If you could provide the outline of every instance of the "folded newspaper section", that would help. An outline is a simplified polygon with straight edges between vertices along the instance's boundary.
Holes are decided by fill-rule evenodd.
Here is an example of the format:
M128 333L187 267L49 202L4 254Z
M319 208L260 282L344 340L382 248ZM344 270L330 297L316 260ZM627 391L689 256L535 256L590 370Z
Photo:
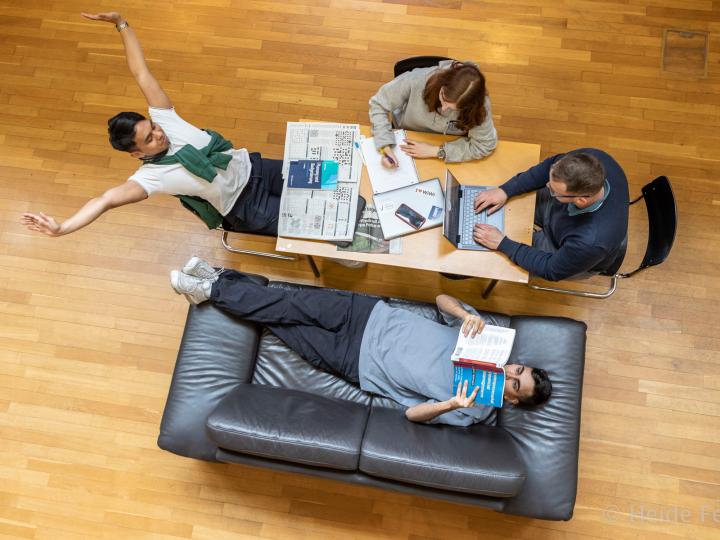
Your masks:
M453 395L457 393L458 386L468 382L467 395L471 394L475 387L480 387L474 402L478 404L502 408L505 377L505 372L503 367L509 359L515 336L515 329L490 325L486 325L483 330L473 338L467 337L460 332L456 346L451 356L454 369L453 388Z
M359 124L346 124L303 122L289 122L287 126L283 167L285 186L282 194L278 228L279 236L320 240L349 241L353 239L359 192L359 181L362 170L362 160L354 145L360 138ZM337 188L331 189L289 188L290 166L293 161L336 162L338 167L327 165L322 173L327 172L329 182L336 176Z

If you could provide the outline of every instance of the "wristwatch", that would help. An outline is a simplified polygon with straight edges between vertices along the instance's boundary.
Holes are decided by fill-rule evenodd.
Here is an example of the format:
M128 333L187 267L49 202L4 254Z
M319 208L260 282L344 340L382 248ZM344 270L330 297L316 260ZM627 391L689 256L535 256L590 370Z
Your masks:
M444 161L446 158L446 153L444 147L445 146L440 146L438 151L437 153L437 157L442 160Z
M116 28L118 32L119 32L128 27L129 27L129 23L127 21L123 21L117 24L116 23Z

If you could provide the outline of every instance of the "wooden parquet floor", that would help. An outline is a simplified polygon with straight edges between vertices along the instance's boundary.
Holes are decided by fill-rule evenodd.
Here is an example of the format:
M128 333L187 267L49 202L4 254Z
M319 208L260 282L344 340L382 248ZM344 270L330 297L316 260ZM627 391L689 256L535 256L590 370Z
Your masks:
M283 0L168 0L162 3L59 0L0 0L0 534L0 538L75 539L408 538L478 538L659 540L718 538L720 529L720 225L720 3L716 0L408 0ZM324 262L322 279L315 281L304 262L291 263L227 254L218 239L167 196L114 210L83 231L56 240L29 233L18 223L21 211L41 211L64 219L91 197L124 180L134 169L135 161L106 144L106 119L120 110L144 110L144 102L125 65L120 39L111 26L80 19L80 11L121 9L140 36L151 68L184 116L197 125L215 128L239 145L281 158L285 122L303 118L367 123L367 100L390 77L395 60L428 53L478 61L488 78L496 125L502 139L541 143L543 156L583 146L597 146L611 152L627 170L633 192L659 174L670 176L678 199L680 227L673 252L666 263L624 282L611 300L593 301L534 292L521 285L501 283L489 301L480 300L481 281L450 282L434 274L374 266L356 272ZM274 278L429 300L442 290L492 311L570 316L589 324L583 408L579 487L575 516L569 523L546 522L292 474L187 460L159 450L155 442L187 307L169 288L167 274L193 254ZM692 30L709 33L708 77L660 71L664 29ZM632 210L628 266L641 259L646 231L643 209ZM249 239L250 247L270 248L273 243Z

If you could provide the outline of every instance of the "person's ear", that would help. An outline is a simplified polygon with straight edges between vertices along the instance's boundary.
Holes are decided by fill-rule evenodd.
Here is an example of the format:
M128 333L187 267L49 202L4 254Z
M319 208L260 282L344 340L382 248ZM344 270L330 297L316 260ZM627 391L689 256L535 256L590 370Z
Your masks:
M514 398L506 400L514 406L517 406L519 402L519 399L517 398Z
M134 150L136 151L131 151L130 154L133 158L140 159L144 157L145 157L144 153L139 150Z

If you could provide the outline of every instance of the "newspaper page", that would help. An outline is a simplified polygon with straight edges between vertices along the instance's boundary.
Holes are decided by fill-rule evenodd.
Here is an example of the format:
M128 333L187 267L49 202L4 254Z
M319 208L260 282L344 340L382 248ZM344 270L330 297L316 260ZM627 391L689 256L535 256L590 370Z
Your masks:
M398 238L391 240L384 240L380 222L376 208L372 205L367 205L365 208L357 226L352 244L346 247L338 247L338 251L359 252L363 253L384 254L401 254L402 239Z
M460 332L455 349L451 356L451 361L456 361L462 359L480 361L494 364L499 367L505 366L510 356L515 336L515 330L510 328L501 327L492 325L486 325L481 332L477 334L474 338L464 336L462 332Z
M282 194L279 221L279 236L334 241L352 241L356 217L359 192L359 181L362 171L362 160L354 144L361 139L359 124L318 123L312 122L289 122L287 126L283 165L283 177L285 181L285 187ZM337 189L332 190L288 189L287 182L290 162L294 160L332 160L338 163Z

